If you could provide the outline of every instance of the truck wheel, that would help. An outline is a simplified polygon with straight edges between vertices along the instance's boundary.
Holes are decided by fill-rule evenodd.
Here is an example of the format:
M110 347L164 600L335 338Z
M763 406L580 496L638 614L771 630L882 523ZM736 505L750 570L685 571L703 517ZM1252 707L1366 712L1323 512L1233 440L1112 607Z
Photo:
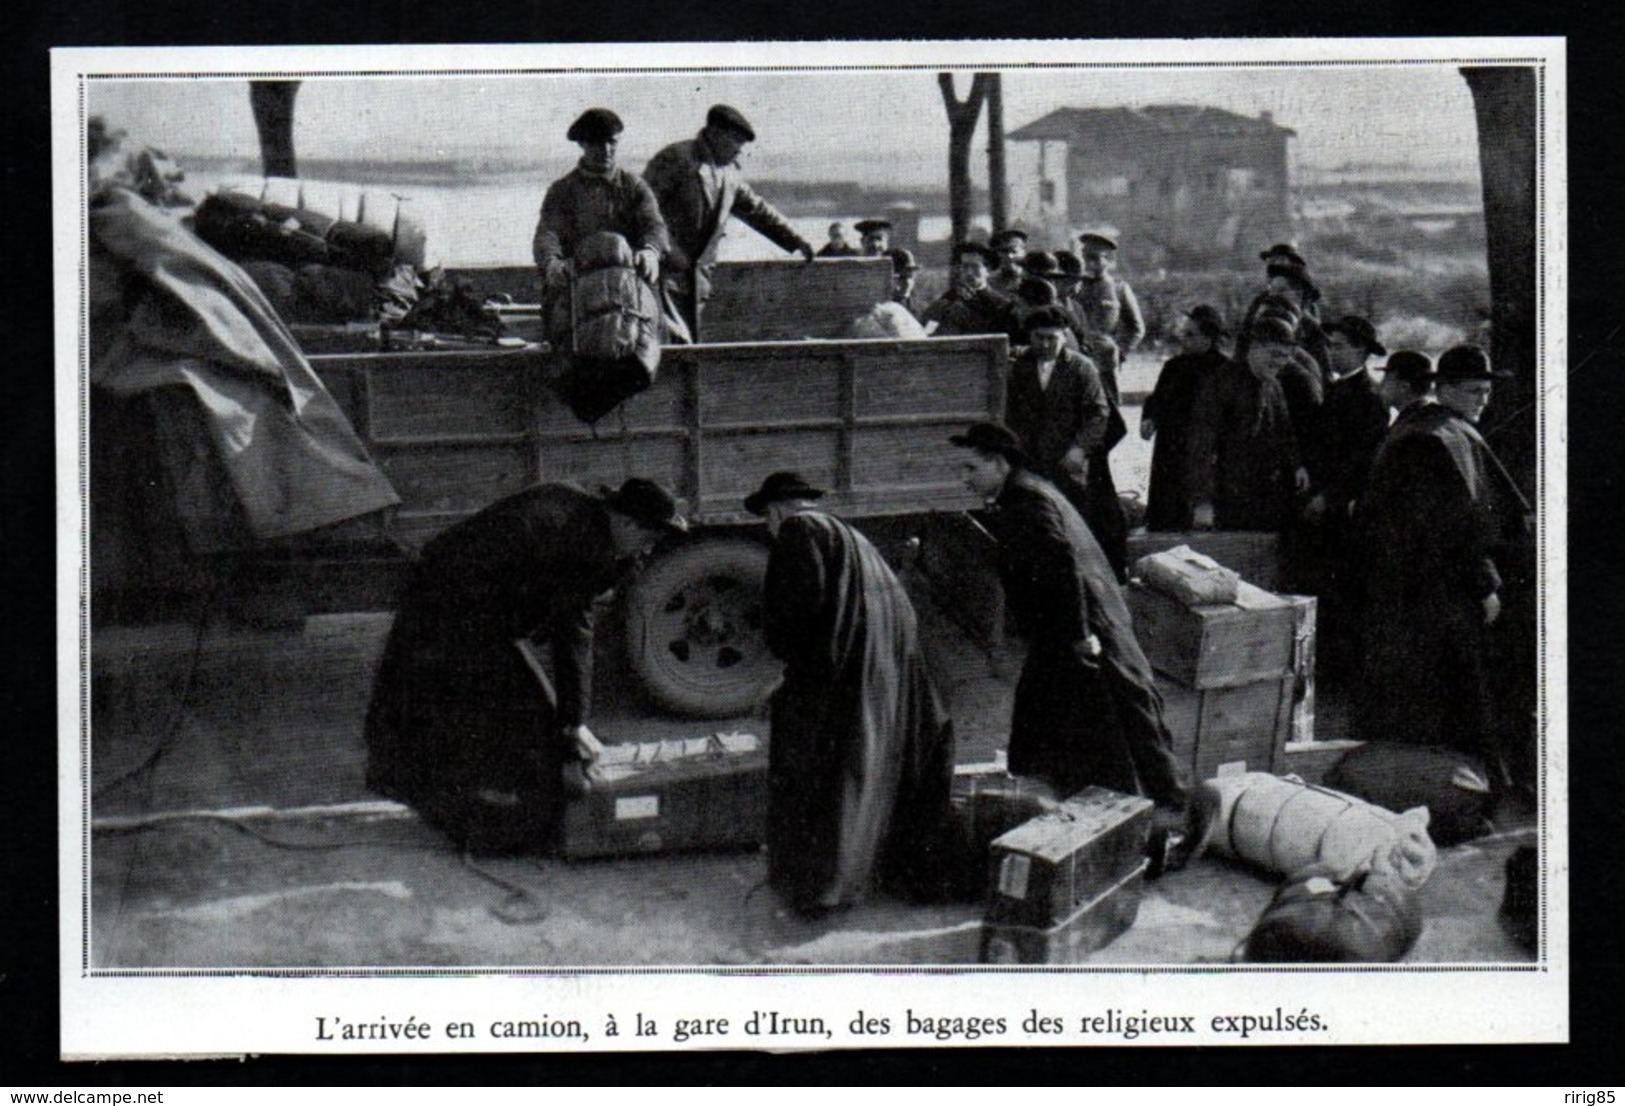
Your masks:
M640 573L628 594L628 648L631 666L656 704L674 712L701 718L731 717L748 712L780 673L782 667L768 651L763 634L763 592L768 552L761 543L741 537L711 537L685 544L658 558Z

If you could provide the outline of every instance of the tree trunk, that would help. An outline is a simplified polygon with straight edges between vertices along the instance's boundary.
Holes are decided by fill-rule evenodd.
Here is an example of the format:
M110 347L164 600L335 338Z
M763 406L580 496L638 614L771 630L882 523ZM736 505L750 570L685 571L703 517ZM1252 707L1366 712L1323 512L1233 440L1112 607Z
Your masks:
M1536 324L1537 231L1536 222L1537 92L1533 67L1462 67L1461 71L1473 95L1476 114L1492 305L1490 351L1496 367L1513 375L1497 382L1482 424L1487 438L1520 485L1533 495L1536 486L1538 367Z
M988 74L978 74L974 76L967 98L963 101L957 100L952 73L938 73L938 83L948 117L950 129L949 160L949 194L952 242L956 244L966 240L971 217L970 150L983 102L988 94Z
M986 75L989 83L988 100L989 125L988 130L988 158L990 201L992 228L995 234L1008 228L1008 194L1001 75L995 73Z
M300 85L299 81L251 81L250 86L250 100L260 143L264 176L297 177L293 136L293 114L295 98Z

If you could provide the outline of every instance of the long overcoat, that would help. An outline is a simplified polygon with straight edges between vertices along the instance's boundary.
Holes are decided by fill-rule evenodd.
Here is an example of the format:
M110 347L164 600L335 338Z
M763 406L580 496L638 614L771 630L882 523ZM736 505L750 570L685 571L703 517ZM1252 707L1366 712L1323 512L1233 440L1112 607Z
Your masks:
M1228 359L1217 349L1195 354L1181 353L1166 362L1142 410L1142 419L1152 420L1156 426L1149 480L1147 528L1154 531L1183 531L1191 528L1193 504L1188 481L1188 455L1191 425L1199 392L1206 378L1222 369Z

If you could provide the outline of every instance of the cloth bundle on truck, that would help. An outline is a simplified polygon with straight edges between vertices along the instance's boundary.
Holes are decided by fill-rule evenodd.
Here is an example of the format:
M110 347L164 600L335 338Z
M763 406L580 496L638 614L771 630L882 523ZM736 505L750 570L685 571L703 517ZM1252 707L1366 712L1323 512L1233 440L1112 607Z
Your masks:
M550 305L549 331L556 347L569 351L567 366L553 382L553 388L582 422L595 423L626 399L647 389L655 378L661 357L660 330L661 308L657 292L635 271L632 247L622 235L599 231L582 240L572 261L570 295L556 298Z
M1186 602L1220 593L1234 576L1209 558L1183 548L1149 556L1136 564L1127 597L1137 637L1156 672L1176 757L1190 765L1193 783L1227 773L1278 769L1287 739L1312 733L1315 600L1311 597L1276 595L1239 579L1231 602Z
M990 901L983 928L981 959L991 963L1066 963L1079 961L1116 939L1134 923L1142 899L1152 827L1152 801L1092 786L993 841Z

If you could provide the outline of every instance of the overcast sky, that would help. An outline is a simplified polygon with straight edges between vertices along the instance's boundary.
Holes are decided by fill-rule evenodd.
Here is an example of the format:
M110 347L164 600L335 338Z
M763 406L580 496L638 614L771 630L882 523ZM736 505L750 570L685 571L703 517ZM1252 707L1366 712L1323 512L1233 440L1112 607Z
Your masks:
M436 157L495 151L517 156L572 157L563 132L578 112L595 104L613 108L626 121L621 160L636 169L661 145L696 131L708 105L721 100L738 106L755 124L759 140L747 151L746 169L760 176L853 179L872 184L942 185L945 172L947 125L933 70L753 74L479 75L426 78L306 78L298 96L295 143L299 157ZM1262 68L1011 69L1004 76L1005 125L1010 131L1058 107L1188 103L1220 107L1254 116L1265 110L1297 132L1296 157L1305 166L1330 167L1346 162L1400 162L1470 169L1477 161L1471 95L1454 65ZM257 156L258 148L244 79L91 80L87 108L149 143L176 153ZM968 89L969 73L958 78L960 96Z

